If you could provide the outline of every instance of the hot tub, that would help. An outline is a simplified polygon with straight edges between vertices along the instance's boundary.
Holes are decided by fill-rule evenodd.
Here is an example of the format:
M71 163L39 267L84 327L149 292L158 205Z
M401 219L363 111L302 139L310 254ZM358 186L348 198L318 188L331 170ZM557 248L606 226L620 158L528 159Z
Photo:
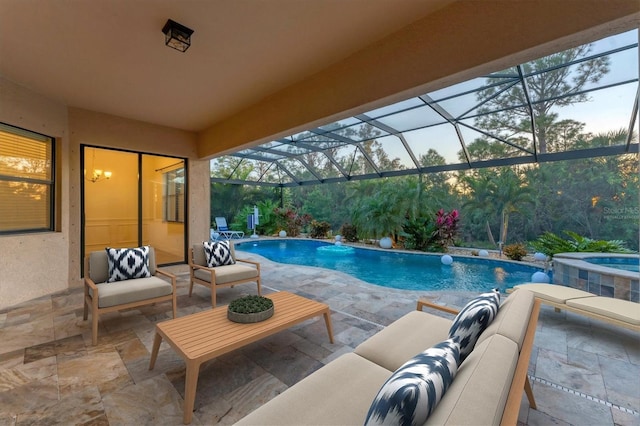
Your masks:
M553 282L599 295L640 302L640 273L636 270L640 264L640 255L636 254L592 253L560 253L553 256Z

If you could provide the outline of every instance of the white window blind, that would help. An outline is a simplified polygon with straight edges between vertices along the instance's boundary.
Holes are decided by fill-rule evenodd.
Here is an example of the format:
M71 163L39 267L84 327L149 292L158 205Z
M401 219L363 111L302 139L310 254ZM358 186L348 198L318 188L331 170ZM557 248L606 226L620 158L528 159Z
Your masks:
M53 230L53 220L52 215L54 182L53 177L53 155L54 143L53 138L11 126L0 123L0 233L10 233L49 230Z

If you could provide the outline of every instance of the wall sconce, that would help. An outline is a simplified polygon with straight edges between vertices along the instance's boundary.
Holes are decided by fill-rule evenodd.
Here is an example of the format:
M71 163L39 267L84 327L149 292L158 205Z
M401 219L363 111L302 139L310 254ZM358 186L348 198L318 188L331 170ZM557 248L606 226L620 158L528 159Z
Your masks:
M190 37L194 31L170 19L168 19L162 30L165 35L165 44L170 47L180 51L184 52L191 46Z

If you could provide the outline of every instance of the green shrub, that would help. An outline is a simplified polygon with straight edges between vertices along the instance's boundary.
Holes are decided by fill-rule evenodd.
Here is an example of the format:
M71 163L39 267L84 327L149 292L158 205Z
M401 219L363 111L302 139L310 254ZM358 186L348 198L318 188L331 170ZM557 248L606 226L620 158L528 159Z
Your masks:
M256 296L252 295L239 298L232 301L229 305L228 309L233 312L246 314L263 312L273 307L273 302L271 299L261 296Z
M340 233L345 240L349 242L357 242L358 240L357 229L354 225L348 223L344 223L340 229Z
M312 238L321 239L326 238L327 234L331 230L331 225L327 222L323 221L319 222L315 220L312 220L310 226L310 237Z
M522 243L516 243L514 244L507 245L503 248L503 252L509 259L518 261L522 260L523 257L527 255L526 246Z
M436 226L431 222L429 218L417 218L408 220L407 220L403 226L400 234L404 239L404 246L406 249L413 250L427 251L433 248L434 244L434 238L433 236L436 231Z
M307 214L299 214L294 210L290 208L275 208L274 210L275 220L278 230L285 230L290 237L295 237L299 235L301 231L312 219L311 215Z
M563 231L570 239L563 238L551 232L546 232L530 244L536 251L541 252L550 257L558 253L571 252L590 252L613 253L630 253L634 252L625 247L625 243L620 240L594 240L570 231Z

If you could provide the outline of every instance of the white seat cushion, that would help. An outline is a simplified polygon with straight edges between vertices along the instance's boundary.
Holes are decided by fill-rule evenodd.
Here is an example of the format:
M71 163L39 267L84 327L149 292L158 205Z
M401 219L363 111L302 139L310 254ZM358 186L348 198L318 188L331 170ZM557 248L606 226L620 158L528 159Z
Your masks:
M236 263L237 264L214 267L216 284L218 285L240 280L246 280L258 277L258 268L243 265ZM211 282L211 275L210 271L202 269L196 269L194 272L194 276L204 281Z
M146 278L134 279L109 283L97 284L99 297L98 304L99 308L109 307L172 294L173 288L171 283L155 276ZM93 297L93 292L90 288L90 293Z
M562 304L566 303L568 299L575 299L594 296L594 294L574 288L561 285L551 284L546 284L528 283L514 286L514 289L524 289L533 292L536 297L556 303Z
M592 297L568 300L566 304L571 307L581 309L585 311L601 315L635 325L640 325L640 304L631 301L601 296L596 296Z

